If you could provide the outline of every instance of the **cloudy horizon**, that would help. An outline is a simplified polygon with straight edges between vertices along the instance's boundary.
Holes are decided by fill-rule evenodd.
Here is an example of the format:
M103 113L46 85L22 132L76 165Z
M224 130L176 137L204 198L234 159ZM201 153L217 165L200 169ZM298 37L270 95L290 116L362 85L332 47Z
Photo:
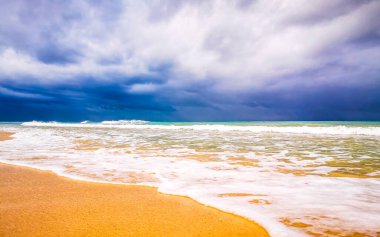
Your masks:
M245 0L224 1L220 0L198 1L175 0L115 1L85 0L76 1L40 0L0 1L0 112L0 121L56 120L61 121L136 119L159 121L219 121L242 120L380 120L380 1L360 0L322 0L318 1L292 0L283 1Z

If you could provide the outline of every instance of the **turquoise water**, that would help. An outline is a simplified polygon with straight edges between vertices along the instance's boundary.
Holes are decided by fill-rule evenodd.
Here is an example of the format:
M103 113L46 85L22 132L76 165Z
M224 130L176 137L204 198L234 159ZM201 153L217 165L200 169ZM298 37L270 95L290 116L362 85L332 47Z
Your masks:
M148 122L148 124L157 125L175 125L179 126L204 125L208 124L213 125L224 125L247 126L335 126L339 125L346 126L373 126L380 127L380 121L233 121L231 122Z

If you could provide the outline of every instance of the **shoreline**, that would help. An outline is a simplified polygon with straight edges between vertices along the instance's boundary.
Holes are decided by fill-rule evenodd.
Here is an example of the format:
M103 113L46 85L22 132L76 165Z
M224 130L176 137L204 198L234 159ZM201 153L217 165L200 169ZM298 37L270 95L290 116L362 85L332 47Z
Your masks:
M188 197L159 193L157 188L139 185L115 184L78 180L58 175L51 171L46 171L12 164L0 163L0 220L0 236L57 236L64 232L66 236L76 236L80 235L91 236L181 236L255 236L262 237L269 236L268 232L261 226L246 218L222 211L216 208L204 205ZM10 139L12 134L0 132L1 140Z

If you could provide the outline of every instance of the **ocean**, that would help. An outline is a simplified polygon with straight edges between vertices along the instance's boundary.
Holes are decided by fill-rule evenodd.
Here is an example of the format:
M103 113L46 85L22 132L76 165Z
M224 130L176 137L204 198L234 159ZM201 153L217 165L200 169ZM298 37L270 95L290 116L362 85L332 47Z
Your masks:
M14 139L0 142L0 162L26 166L52 171L60 175L76 179L103 182L153 186L163 193L187 196L205 205L210 206L248 218L262 225L275 237L322 236L380 236L380 122L205 122L199 123L181 122L152 122L137 120L71 123L49 122L0 123L0 131L14 132Z

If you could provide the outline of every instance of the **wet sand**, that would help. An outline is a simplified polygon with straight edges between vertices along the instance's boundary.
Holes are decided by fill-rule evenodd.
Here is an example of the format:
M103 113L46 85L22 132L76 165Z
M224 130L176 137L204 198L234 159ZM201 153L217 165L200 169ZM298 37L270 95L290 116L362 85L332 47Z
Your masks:
M212 236L253 236L262 237L269 236L263 228L249 220L202 205L189 198L163 194L159 193L155 188L136 186L106 184L78 181L58 176L51 172L16 166L0 164L0 236ZM0 133L0 139L9 138L10 134Z
M11 136L12 134L13 136L13 133L7 132L0 132L0 141L8 140L12 139Z

